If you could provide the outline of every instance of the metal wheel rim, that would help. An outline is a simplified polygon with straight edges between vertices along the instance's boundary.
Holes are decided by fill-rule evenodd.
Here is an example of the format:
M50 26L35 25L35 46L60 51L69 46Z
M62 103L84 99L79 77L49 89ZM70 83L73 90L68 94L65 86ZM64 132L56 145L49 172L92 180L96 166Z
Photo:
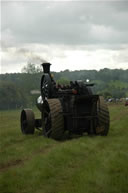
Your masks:
M35 125L35 117L33 111L30 109L23 109L21 113L20 122L21 120L21 130L23 134L33 134L34 133Z

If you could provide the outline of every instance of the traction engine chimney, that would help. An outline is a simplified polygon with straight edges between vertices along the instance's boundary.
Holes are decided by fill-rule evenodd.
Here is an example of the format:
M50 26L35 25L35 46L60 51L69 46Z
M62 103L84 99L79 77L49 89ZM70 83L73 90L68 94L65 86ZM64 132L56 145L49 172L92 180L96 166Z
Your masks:
M49 75L50 71L50 65L52 64L48 63L43 63L40 65L42 65L44 73L48 73Z

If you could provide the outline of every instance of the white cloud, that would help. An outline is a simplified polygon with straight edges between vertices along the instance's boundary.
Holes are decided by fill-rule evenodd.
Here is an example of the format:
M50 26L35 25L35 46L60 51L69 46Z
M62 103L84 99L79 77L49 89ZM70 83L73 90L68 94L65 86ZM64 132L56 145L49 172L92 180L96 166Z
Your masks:
M3 53L2 60L2 72L0 73L11 72L20 72L20 71L27 62L31 62L35 64L40 65L42 62L47 61L53 64L51 67L52 72L53 71L59 71L67 69L71 70L88 69L94 69L98 70L104 68L124 68L124 69L128 68L128 55L127 57L128 50L128 46L124 45L121 49L116 50L102 49L94 46L94 49L91 45L90 50L87 46L75 47L71 46L57 45L52 45L32 44L30 45L28 44L21 47L16 47L18 48L12 47L5 51L7 52L1 52Z
M69 68L70 70L81 69L98 69L106 67L111 68L128 68L127 47L128 49L128 10L128 1L101 1L103 2L95 1L74 1L76 2L68 1L30 1L26 2L22 1L2 1L2 32L1 30L2 37L2 55L1 66L2 73L9 72L20 71L24 64L30 61L38 64L44 60L54 63L53 70L63 70Z

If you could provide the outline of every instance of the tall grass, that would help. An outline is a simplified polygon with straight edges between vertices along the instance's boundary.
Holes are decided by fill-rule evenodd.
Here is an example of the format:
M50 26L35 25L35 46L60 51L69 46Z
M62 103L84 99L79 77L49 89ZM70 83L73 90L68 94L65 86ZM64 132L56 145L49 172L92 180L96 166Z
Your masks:
M19 111L5 111L0 113L0 192L3 193L127 193L128 191L128 108L123 105L113 105L109 106L111 121L110 131L107 137L98 136L94 137L85 136L80 138L60 142L50 139L45 138L37 132L33 135L27 136L21 134L19 121L20 113Z

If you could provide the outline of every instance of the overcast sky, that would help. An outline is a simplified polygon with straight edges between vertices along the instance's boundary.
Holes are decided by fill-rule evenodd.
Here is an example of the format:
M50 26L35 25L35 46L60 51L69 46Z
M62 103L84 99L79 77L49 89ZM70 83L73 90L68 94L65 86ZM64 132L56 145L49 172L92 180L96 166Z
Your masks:
M105 68L117 68L128 69L128 0L112 1L109 0L105 1L92 0L88 1L84 0L75 1L64 0L66 1L57 1L53 0L49 1L14 1L10 0L10 1L3 0L1 3L1 43L2 47L1 54L2 55L1 60L0 73L20 72L24 65L25 65L29 62L39 65L45 61L52 63L51 69L54 71L59 71L67 69L72 70L91 69L95 69L97 70Z

